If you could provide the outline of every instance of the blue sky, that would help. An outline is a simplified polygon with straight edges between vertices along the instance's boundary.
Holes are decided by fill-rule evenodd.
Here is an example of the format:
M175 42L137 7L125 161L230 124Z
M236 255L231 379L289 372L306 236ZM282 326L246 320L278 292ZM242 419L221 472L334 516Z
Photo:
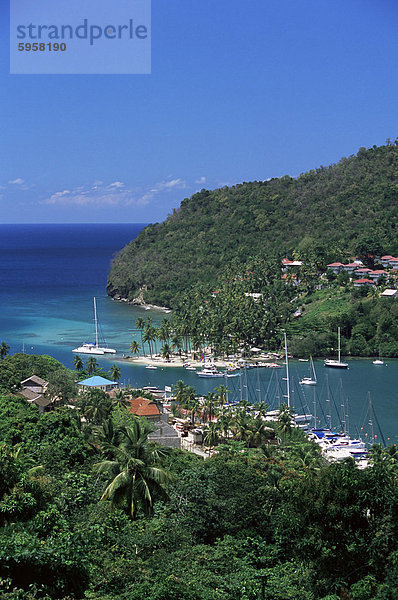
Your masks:
M85 222L154 222L163 220L186 197L204 187L209 189L241 182L285 175L297 176L301 172L338 161L341 157L356 153L359 147L384 144L386 137L397 138L398 62L396 36L398 3L388 0L241 0L152 0L152 75L9 75L8 10L3 1L0 10L0 221L4 223Z

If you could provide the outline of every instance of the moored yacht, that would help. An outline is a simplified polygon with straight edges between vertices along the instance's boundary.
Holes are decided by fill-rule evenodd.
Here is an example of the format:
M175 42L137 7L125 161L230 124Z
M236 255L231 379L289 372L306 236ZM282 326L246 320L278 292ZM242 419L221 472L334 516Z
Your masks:
M342 362L341 359L340 335L340 326L338 329L338 359L325 359L324 364L324 366L328 367L344 369L348 369L348 363Z
M72 350L72 352L81 354L102 355L110 353L111 354L115 354L116 350L112 348L108 348L105 344L103 347L99 346L98 335L98 320L97 315L96 300L94 296L93 300L94 310L95 336L95 343L83 343L82 346Z

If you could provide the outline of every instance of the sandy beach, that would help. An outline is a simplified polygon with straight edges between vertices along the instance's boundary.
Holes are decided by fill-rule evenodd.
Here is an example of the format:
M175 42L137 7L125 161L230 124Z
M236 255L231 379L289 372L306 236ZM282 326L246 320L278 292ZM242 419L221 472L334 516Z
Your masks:
M188 362L191 367L200 368L210 364L214 365L219 368L224 368L229 365L233 364L232 362L219 359L213 361L208 359L206 361L192 360L186 357L171 357L168 361L158 355L153 355L152 358L149 356L139 356L135 357L131 356L124 357L123 360L135 364L162 367L174 367L172 368L184 367Z

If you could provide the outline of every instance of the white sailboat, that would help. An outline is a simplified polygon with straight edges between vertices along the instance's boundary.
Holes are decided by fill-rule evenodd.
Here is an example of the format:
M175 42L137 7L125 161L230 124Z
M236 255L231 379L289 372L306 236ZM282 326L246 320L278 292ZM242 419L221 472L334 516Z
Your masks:
M302 385L309 385L313 386L317 385L317 379L313 361L312 356L310 356L310 369L311 375L308 377L304 377L298 382Z
M332 359L325 359L324 364L324 366L329 367L344 369L348 369L348 363L342 362L341 359L340 335L340 327L338 327L338 360Z
M373 363L375 365L384 365L384 361L381 359L381 355L380 348L379 349L379 358L374 360Z
M83 343L82 346L72 350L72 352L83 354L95 355L114 354L116 353L116 350L105 346L99 346L98 325L98 319L97 315L96 300L94 296L93 300L94 310L95 338L95 343Z

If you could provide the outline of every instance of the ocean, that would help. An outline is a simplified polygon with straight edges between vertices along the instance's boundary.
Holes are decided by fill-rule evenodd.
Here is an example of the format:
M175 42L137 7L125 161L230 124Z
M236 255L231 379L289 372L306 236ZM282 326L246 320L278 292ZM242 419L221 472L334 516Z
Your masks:
M112 258L124 245L136 237L144 224L113 224L65 225L0 225L0 340L9 344L11 353L49 354L72 369L74 356L72 349L94 339L93 297L96 298L99 320L107 345L118 350L117 356L97 357L99 364L107 371L114 362L122 369L121 383L138 387L146 385L173 386L179 378L196 387L198 393L205 394L221 384L227 384L231 401L246 397L251 401L264 400L271 408L285 400L284 369L253 369L229 379L200 379L194 372L169 367L147 370L144 365L133 365L123 361L123 355L128 355L131 342L135 339L140 343L140 336L135 327L137 317L151 318L155 324L165 318L165 313L114 301L106 295L106 281ZM349 370L342 371L324 368L322 360L314 361L319 383L315 388L298 385L299 378L308 375L309 363L290 360L291 398L297 412L317 412L319 425L331 414L334 427L341 431L345 423L352 435L370 433L368 408L370 399L374 408L372 419L375 431L381 442L381 431L387 443L396 443L398 438L398 402L397 393L398 361L389 359L384 366L374 366L371 359L349 360Z

